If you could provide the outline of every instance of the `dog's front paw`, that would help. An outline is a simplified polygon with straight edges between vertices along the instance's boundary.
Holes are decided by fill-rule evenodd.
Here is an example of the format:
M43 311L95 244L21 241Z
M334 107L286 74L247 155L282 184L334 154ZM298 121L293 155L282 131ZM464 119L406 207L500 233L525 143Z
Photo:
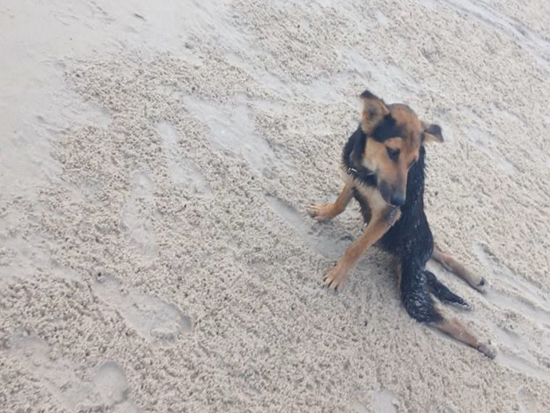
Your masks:
M331 219L335 216L333 204L326 204L322 205L311 205L305 208L307 212L315 221L322 222L327 221Z
M333 290L337 292L342 289L343 284L346 278L349 270L340 265L336 264L330 271L325 274L323 280L323 284L327 286L328 288Z

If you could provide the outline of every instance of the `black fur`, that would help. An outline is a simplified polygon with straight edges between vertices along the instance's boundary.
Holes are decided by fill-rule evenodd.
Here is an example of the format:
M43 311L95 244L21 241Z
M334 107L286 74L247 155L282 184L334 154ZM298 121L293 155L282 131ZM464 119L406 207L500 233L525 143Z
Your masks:
M451 291L443 284L438 280L434 274L428 271L425 271L425 274L430 292L440 300L441 302L458 305L464 307L469 307L468 303L462 298Z
M389 252L400 258L402 271L401 278L401 293L402 301L409 315L421 322L436 322L441 320L441 316L435 309L432 298L429 294L427 282L424 272L426 263L431 257L433 250L433 237L425 215L423 202L424 186L425 149L421 146L418 161L409 169L407 184L407 195L405 203L401 208L401 217L380 240L380 245Z
M367 186L373 187L377 187L377 180L374 172L362 166L361 161L365 148L367 138L360 126L357 129L348 140L344 147L343 154L343 164L348 174L352 175L355 180Z
M360 96L361 98L368 99L378 100L379 98L372 93L368 90L365 90Z
M403 128L398 125L393 117L388 113L377 126L372 133L372 136L376 141L381 142L394 137L403 136L404 131Z
M424 134L427 133L431 134L435 136L442 141L443 141L442 131L440 126L436 124L432 124L428 126L428 127L424 132L422 135L422 140L424 140Z
M399 258L402 270L400 290L402 302L409 315L419 321L430 323L440 321L443 317L437 312L430 294L430 290L443 301L467 304L462 299L451 292L439 282L435 283L426 277L425 266L433 251L433 237L425 214L423 200L424 186L425 150L421 145L418 161L409 169L407 184L407 195L405 203L401 208L401 217L386 233L378 243L382 248ZM372 172L360 167L356 157L363 155L367 137L360 128L350 138L343 149L343 162L349 174L359 182L372 187L376 187L376 175L364 175ZM359 192L355 190L353 195L359 204L366 223L370 220L371 213L367 200L363 198Z

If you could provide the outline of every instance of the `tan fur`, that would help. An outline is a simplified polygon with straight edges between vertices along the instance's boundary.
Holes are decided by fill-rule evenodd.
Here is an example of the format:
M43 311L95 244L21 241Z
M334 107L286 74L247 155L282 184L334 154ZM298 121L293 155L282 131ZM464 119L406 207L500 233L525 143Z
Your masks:
M367 200L368 200L368 204L372 212L373 217L375 216L382 215L382 212L389 206L386 202L382 197L377 189L363 185L360 183L355 183L354 185L357 191Z
M477 338L463 325L456 319L448 319L444 318L433 326L459 341L464 343L478 350L491 359L496 356L496 352L490 344L484 343Z
M402 125L405 132L404 136L391 138L383 142L379 142L373 139L368 139L365 148L363 156L363 166L373 171L377 171L379 180L384 181L392 187L399 191L405 198L408 170L410 167L419 157L419 150L422 143L421 138L423 130L423 124L412 110L405 105L395 104L383 107L385 107L398 124ZM393 161L388 155L386 147L395 150L399 150L400 154L397 162Z
M333 289L338 290L346 279L348 273L354 268L361 257L366 251L369 248L377 242L399 218L401 213L399 208L387 206L383 209L374 210L375 212L366 228L361 236L354 241L337 263L324 277L324 284Z
M389 204L397 193L405 199L408 173L410 166L418 159L421 146L428 142L442 142L441 127L420 121L415 113L408 106L399 104L388 105L366 90L361 96L364 104L360 128L367 134L365 149L361 159L364 167L376 174L378 187L372 187L355 180L347 172L345 186L334 203L309 206L306 211L317 221L326 221L343 212L353 196L353 190L357 191L367 204L370 211L370 217L362 235L353 242L336 264L325 276L323 280L325 285L334 290L340 289L348 274L356 265L362 255L384 235L399 218L401 214L400 208ZM434 324L436 328L452 337L477 349L492 359L496 354L490 345L481 343L477 338L455 319L442 319ZM435 248L431 257L464 279L477 289L484 285L484 280L474 276L453 258ZM377 126L389 113L395 121L395 127L391 124L383 124L384 142L377 141ZM402 273L401 266L398 262L397 271L400 285ZM395 192L390 196L382 194L388 188ZM390 156L391 150L399 152L398 156ZM394 130L399 136L386 136ZM381 182L387 187L380 190Z
M362 128L364 132L368 134L375 128L378 123L385 115L389 113L388 109L383 101L379 99L369 99L361 98L363 101L363 108L361 122Z
M432 258L445 268L447 270L452 272L472 286L475 289L481 292L484 292L484 288L486 285L485 279L478 275L471 272L460 263L456 259L440 250L437 246L434 246L434 250L432 256Z
M367 135L373 132L379 123L386 115L391 114L403 132L400 136L392 137L383 143L369 137L366 143L362 161L365 167L372 171L376 171L379 180L384 181L405 197L408 172L409 168L418 159L423 132L429 125L420 121L414 111L405 105L399 104L386 105L384 101L371 94L367 97L361 97L363 101L363 108L361 122L361 127ZM349 179L334 203L308 206L306 210L316 221L325 221L333 218L344 211L352 197L353 189L357 190L368 203L371 214L371 218L362 235L353 243L331 271L325 275L325 283L331 288L336 289L341 286L346 277L347 273L353 269L364 252L381 238L400 216L400 209L388 204L388 200L384 199L378 189L369 187ZM400 151L397 162L391 159L388 154L387 148Z
M314 205L307 207L306 209L310 216L316 220L316 221L321 222L331 219L343 212L349 203L353 196L352 191L353 183L350 179L345 185L337 199L334 203Z

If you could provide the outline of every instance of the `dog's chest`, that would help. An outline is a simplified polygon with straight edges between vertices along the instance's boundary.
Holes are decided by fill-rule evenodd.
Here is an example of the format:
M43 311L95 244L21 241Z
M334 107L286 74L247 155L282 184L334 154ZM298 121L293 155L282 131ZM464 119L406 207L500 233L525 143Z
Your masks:
M372 215L379 213L387 208L387 204L382 197L379 191L375 188L364 185L360 183L354 182L354 189L356 193L367 205L370 210ZM362 203L361 201L358 202Z

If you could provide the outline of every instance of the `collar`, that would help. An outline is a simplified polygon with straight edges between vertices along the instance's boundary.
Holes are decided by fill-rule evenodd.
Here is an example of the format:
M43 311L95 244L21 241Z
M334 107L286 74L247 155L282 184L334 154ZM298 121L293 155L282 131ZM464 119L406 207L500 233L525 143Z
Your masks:
M345 168L347 169L345 170L349 173L348 174L356 176L371 176L375 175L375 173L365 168L361 169L363 170L357 170L359 169L349 166Z

